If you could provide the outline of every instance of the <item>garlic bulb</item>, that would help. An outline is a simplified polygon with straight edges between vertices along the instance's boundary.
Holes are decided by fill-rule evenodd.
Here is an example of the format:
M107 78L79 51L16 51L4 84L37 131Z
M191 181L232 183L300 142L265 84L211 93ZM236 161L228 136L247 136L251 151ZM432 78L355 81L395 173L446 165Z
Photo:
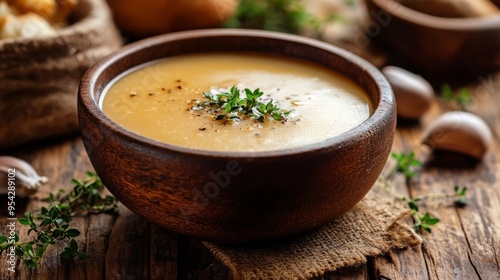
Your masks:
M40 186L49 180L45 177L39 175L34 168L30 164L25 161L18 158L7 156L0 156L0 194L8 194L8 185L7 183L10 178L15 178L15 192L16 196L21 197L25 197L36 192Z
M483 119L471 113L455 111L456 112L448 112L442 115L429 126L424 133L424 143L436 149L441 149L460 153L468 155L478 159L482 158L486 153L492 144L493 138L491 131Z
M434 99L434 91L431 85L424 78L399 67L393 66L387 66L382 69L382 71L391 85L395 96L397 112L398 117L410 119L418 119L429 110Z

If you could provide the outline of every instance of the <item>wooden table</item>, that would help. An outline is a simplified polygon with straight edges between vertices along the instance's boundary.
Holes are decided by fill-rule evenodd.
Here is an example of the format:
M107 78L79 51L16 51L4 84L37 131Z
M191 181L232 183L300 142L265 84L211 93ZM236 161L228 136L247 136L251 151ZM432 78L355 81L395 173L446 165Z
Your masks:
M400 194L413 197L434 193L451 193L455 184L468 187L468 204L464 209L451 206L423 205L423 209L440 218L441 222L433 228L433 234L423 234L423 244L417 248L391 252L388 256L369 258L366 265L342 269L324 276L325 279L500 279L500 96L500 73L479 77L467 85L473 93L474 103L469 110L483 117L494 132L495 146L482 162L474 163L467 159L452 155L440 154L424 165L415 178L407 182L400 176L394 176L391 180ZM142 219L121 206L118 215L102 214L75 218L74 222L83 234L77 238L90 258L84 261L60 262L58 255L67 244L54 245L47 251L44 261L35 272L18 263L16 274L8 273L5 254L0 257L0 279L90 279L231 279L230 272L204 248L200 241L162 229ZM79 137L75 136L50 140L4 151L0 153L19 157L31 162L40 173L49 177L51 181L30 199L18 200L18 216L28 210L37 209L44 203L39 200L49 191L72 187L70 178L84 178L86 171L93 170ZM424 128L442 112L451 110L450 106L438 100L420 122L398 122L398 128L393 147L393 151L410 151L416 147ZM0 200L0 233L5 231L7 199L3 196ZM27 238L24 230L20 238Z
M469 109L485 119L494 132L496 142L494 148L481 163L471 164L469 160L449 155L440 155L426 165L408 185L401 176L395 176L392 181L400 193L413 197L433 193L451 192L455 184L468 186L468 204L464 209L446 205L439 207L432 205L424 208L442 220L434 229L432 234L423 234L423 244L417 248L395 251L389 256L370 258L367 264L359 267L349 268L326 275L325 279L500 279L500 166L499 161L500 105L500 73L479 80L490 81L471 85L475 104ZM16 275L7 272L5 254L0 259L0 279L176 279L231 279L230 271L211 256L199 241L170 232L153 225L122 207L118 215L104 214L75 218L76 227L80 228L83 234L77 238L90 258L84 261L60 262L57 254L68 244L54 245L47 253L42 265L35 271L18 264ZM51 140L5 151L2 153L20 157L32 163L40 173L49 177L50 181L32 198L19 201L23 208L17 210L18 215L30 209L38 209L42 203L39 199L46 196L46 192L71 187L71 178L83 178L86 171L92 169L80 139L76 136ZM425 126L449 107L441 102L436 102L431 110L420 123L400 122L393 147L394 151L408 151L415 146ZM1 201L0 232L4 232L6 219L6 200L4 196Z

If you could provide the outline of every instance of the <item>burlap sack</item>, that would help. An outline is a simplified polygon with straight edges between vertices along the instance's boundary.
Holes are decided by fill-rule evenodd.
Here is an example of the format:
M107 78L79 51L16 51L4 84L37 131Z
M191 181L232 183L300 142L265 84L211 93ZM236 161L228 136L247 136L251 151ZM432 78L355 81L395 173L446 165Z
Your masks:
M204 245L231 270L234 279L308 279L321 276L328 272L334 271L343 267L360 265L367 262L367 257L390 253L391 249L417 246L421 244L421 239L406 221L410 214L408 209L393 204L392 200L376 193L377 188L375 188L359 203L354 208L332 222L313 231L297 237L262 244L246 246L226 246L205 242Z
M119 48L122 44L120 36L112 21L109 10L103 0L81 0L71 18L74 23L68 27L61 30L54 36L35 39L4 39L0 41L0 149L17 145L38 139L67 134L76 132L78 127L76 101L78 85L83 72L98 59Z

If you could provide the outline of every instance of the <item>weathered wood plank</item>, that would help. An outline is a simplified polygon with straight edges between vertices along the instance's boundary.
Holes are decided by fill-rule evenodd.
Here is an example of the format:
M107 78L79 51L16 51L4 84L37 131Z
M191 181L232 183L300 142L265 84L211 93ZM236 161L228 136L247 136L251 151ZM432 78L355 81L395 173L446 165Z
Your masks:
M55 141L42 143L36 145L26 146L21 149L12 151L11 155L22 158L30 162L40 173L49 177L49 182L45 185L30 199L22 200L26 205L16 213L21 217L26 211L39 209L41 206L47 204L40 200L48 195L47 193L55 190L71 187L71 178L82 174L74 167L78 162L74 159L82 159L81 149L74 149L80 144L72 138L62 138ZM68 245L66 241L52 246L46 251L44 259L37 270L28 269L22 264L18 263L15 279L63 279L68 276L70 263L59 261L59 253ZM76 218L74 225L85 232L87 223L85 218ZM18 224L19 235L21 239L30 239L26 234L26 228ZM86 238L83 234L76 239L85 246ZM76 271L81 271L82 264L70 266ZM63 166L66 168L59 168Z
M469 279L476 274L476 268L470 261L470 254L471 252L467 236L469 233L467 228L463 228L462 221L457 213L457 209L452 206L446 206L438 207L429 205L426 207L422 207L423 212L427 210L443 220L435 226L432 235L424 234L424 239L423 250L429 270L431 278L448 279ZM444 170L441 168L431 168L421 176L419 182L412 187L412 192L414 196L424 195L431 193L448 193L452 191L453 185L458 183L467 185L471 188L471 182L465 178L464 171ZM477 205L475 201L470 201L465 211L472 214L473 211L480 210L473 215L484 215L481 210L482 205ZM470 172L472 178L479 175L475 172ZM477 191L471 190L470 193L474 193Z
M500 186L498 182L500 175L500 112L497 107L500 102L500 73L485 79L486 83L473 90L476 103L470 110L483 117L494 131L496 141L495 150L481 163L472 166L467 160L451 157L455 167L445 166L451 160L444 155L426 165L407 188L400 175L390 179L400 193L414 197L431 193L451 192L454 184L467 185L469 189L469 205L459 209L452 206L437 207L431 203L422 207L442 219L430 235L424 233L424 245L420 248L393 252L392 256L384 256L371 259L369 267L346 268L326 275L322 279L500 279ZM6 256L0 256L0 279L35 279L39 280L80 279L141 279L231 279L230 272L205 249L199 241L176 235L150 224L123 208L118 216L102 215L75 218L75 225L83 234L77 238L82 249L86 250L91 259L84 261L60 262L58 255L68 243L61 243L48 250L44 261L36 271L30 270L18 263L16 274L10 274L5 270ZM22 204L17 210L19 217L27 210L40 208L42 198L50 191L71 187L70 178L83 178L85 171L92 169L79 138L72 137L53 140L4 152L28 160L43 174L52 179L32 200L17 200ZM394 147L396 151L410 151L418 141L422 130L441 110L435 109L419 124L407 124L399 128ZM0 232L5 230L5 209L0 209ZM0 200L2 208L7 200ZM24 230L21 238L27 238Z
M495 153L490 155L481 166L471 167L467 161L456 157L436 160L421 172L419 177L410 184L409 189L412 197L434 193L446 192L450 193L454 184L469 185L469 194L471 198L468 206L463 209L457 209L453 207L445 207L437 208L435 205L427 208L443 220L431 236L424 234L424 244L421 249L417 248L414 254L409 254L404 251L403 255L397 252L390 262L383 258L376 258L373 263L376 276L381 278L396 279L442 279L468 279L480 277L484 279L499 279L498 248L498 232L500 209L497 202L499 195L498 189L490 187L495 184L499 168L496 157L499 153L498 147ZM477 87L472 87L475 103L470 109L485 119L492 128L498 140L500 128L500 113L496 105L500 102L498 94L494 95L492 89L500 89L496 81L500 77L500 73L495 77L487 79L489 84L484 84ZM420 140L422 131L439 113L450 109L440 102L442 108L433 109L424 119L421 123L411 126L403 124L398 130L401 138L396 137L404 142L401 147L396 141L394 147L407 151L412 150ZM429 275L419 268L415 261L420 261L422 252L425 256L424 269L429 271ZM450 164L450 160L457 168L449 170L442 167ZM400 188L397 192L404 193ZM403 263L406 258L407 264Z
M377 257L374 261L374 265L369 268L376 279L429 279L426 266L421 247L412 248L403 250L396 250L388 256Z
M223 280L232 279L231 274L228 268L223 265L219 260L215 259L211 253L203 245L201 241L183 236L179 238L179 279L192 279L207 280L212 279Z
M177 239L177 234L161 228L153 224L150 224L150 230L151 234L150 239L151 243L150 270L150 279L177 279L177 260L178 262L177 254L178 250Z
M105 262L105 271L106 279L112 280L119 279L149 279L150 245L150 227L148 222L133 213L122 205L119 206L119 215L115 223L109 239L109 244L106 255Z
M86 235L87 239L86 249L86 253L89 258L83 262L87 279L104 279L105 275L105 265L106 253L108 249L109 240L116 217L114 214L102 214L100 215L93 215L89 217L88 231Z
M470 279L474 278L489 279L500 279L496 250L499 246L497 236L500 210L498 200L498 191L491 188L499 174L496 162L496 155L492 153L477 165L471 164L469 159L445 153L436 153L436 157L426 164L419 176L410 184L410 190L412 197L423 196L433 193L452 193L454 184L465 185L469 186L469 205L463 209L458 209L450 204L440 207L429 203L420 209L427 210L443 220L437 225L431 235L424 233L424 243L422 248L429 273L431 279ZM492 109L499 101L496 96L489 94L489 98L480 100L476 98L475 112L491 124L492 120L498 120L500 115L497 109ZM411 129L402 131L403 139L407 142L416 142L421 136L421 129ZM478 93L473 87L472 92Z
M86 252L88 248L87 242L88 232L88 228L89 224L88 221L88 217L75 217L73 220L73 225L70 227L80 229L81 234L73 239L78 242L79 250ZM80 261L77 259L73 259L75 260L63 261L63 265L65 266L66 273L65 277L68 278L74 277L78 275L79 279L86 280L91 278L87 275L84 261ZM70 241L66 240L58 246L61 253L65 247L69 246L69 242Z
M369 268L376 279L428 279L428 275L426 265L423 256L421 247L404 250L395 250L388 256L382 256L373 258L371 267ZM404 177L398 174L394 174L389 180L390 184L394 187L394 191L400 196L411 197ZM393 152L407 152L415 147L406 143L402 137L402 136L399 128L395 136L393 147ZM412 219L408 217L408 223L412 224ZM388 173L389 171L384 170L384 174ZM392 164L388 164L389 168ZM412 124L413 126L417 124Z

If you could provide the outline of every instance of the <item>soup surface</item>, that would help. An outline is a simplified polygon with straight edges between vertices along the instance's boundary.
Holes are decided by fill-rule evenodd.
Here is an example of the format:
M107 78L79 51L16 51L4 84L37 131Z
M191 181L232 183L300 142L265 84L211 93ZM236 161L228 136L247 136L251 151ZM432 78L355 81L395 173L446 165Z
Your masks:
M110 83L100 101L100 105L107 116L128 130L153 139L174 145L204 150L223 151L267 151L293 148L319 142L352 129L367 119L371 112L371 103L363 90L352 81L333 71L305 61L252 53L210 53L206 54L193 54L168 58L142 65L123 74ZM213 95L228 91L233 85L242 90L241 97L245 97L243 89L247 88L253 91L258 88L265 93L258 99L266 105L270 100L283 111L292 111L281 120L266 117L260 121L250 117L231 119L215 120L217 114L225 114L223 108L214 116L214 109L209 110L200 104L207 104L208 98L204 96L204 92L209 92Z

